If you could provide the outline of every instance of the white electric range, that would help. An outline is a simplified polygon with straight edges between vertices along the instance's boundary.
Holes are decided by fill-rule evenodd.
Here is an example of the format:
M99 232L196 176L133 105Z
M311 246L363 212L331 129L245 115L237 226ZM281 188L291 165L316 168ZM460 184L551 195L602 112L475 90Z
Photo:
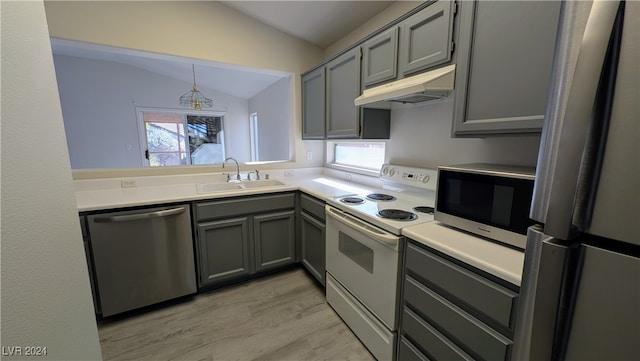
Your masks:
M381 188L364 194L333 198L326 203L326 260L327 282L326 291L327 301L377 359L392 360L395 356L398 320L399 270L404 241L400 231L405 227L432 221L438 170L384 164L380 173Z
M336 197L328 201L329 205L341 211L352 215L394 234L400 235L402 228L426 222L433 221L433 210L435 203L435 199L437 180L437 170L386 164L382 168L380 174L381 188L362 194Z

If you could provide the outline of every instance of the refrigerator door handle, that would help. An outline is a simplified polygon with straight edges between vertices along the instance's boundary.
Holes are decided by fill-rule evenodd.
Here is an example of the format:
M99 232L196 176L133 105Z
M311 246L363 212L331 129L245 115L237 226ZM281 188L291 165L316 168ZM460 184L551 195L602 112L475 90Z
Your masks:
M583 157L599 82L620 1L596 1L592 4L581 1L562 3L561 19L554 58L554 68L542 136L536 172L536 180L531 209L531 218L545 224L545 233L561 239L569 239L574 235L573 218ZM583 19L586 18L586 25L578 23Z
M565 265L570 253L570 248L557 242L554 238L543 233L539 226L533 226L528 229L524 268L519 299L520 303L517 313L512 356L512 360L551 360L556 352L554 338L558 317L558 307L563 299L562 288L566 272Z

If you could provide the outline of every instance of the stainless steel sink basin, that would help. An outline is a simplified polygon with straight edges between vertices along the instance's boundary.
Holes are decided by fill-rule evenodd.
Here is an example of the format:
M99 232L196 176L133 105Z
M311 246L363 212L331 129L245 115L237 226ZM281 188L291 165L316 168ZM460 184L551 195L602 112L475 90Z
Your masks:
M258 188L265 187L280 186L285 184L277 180L257 180L255 181L248 181L240 183L244 188Z
M206 184L196 184L197 192L198 194L206 193L210 193L226 191L243 189L239 183L208 183Z
M229 182L225 183L218 183L196 184L197 193L202 194L220 192L236 190L249 189L268 187L281 186L285 184L277 180L257 180L255 181Z

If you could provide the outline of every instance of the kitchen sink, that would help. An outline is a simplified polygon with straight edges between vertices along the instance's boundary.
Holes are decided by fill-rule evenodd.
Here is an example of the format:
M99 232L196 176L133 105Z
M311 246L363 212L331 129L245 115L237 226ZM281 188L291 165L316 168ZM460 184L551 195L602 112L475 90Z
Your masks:
M218 183L196 184L197 193L199 194L220 192L236 190L249 189L268 187L281 186L285 184L277 180L256 180L254 181L231 182L223 183Z
M264 187L281 186L285 184L277 180L257 180L255 181L247 181L240 183L243 188L257 188Z
M209 183L205 184L196 184L197 192L198 194L207 193L220 192L224 191L235 190L243 189L239 183Z

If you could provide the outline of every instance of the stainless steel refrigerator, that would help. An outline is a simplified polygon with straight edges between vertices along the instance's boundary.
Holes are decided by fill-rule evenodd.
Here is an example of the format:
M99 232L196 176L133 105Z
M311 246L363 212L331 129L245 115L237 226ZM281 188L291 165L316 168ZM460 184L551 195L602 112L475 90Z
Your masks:
M640 360L640 130L640 72L640 1L567 1L562 4L551 86L543 129L530 217L539 223L528 230L524 269L512 357L517 360Z

